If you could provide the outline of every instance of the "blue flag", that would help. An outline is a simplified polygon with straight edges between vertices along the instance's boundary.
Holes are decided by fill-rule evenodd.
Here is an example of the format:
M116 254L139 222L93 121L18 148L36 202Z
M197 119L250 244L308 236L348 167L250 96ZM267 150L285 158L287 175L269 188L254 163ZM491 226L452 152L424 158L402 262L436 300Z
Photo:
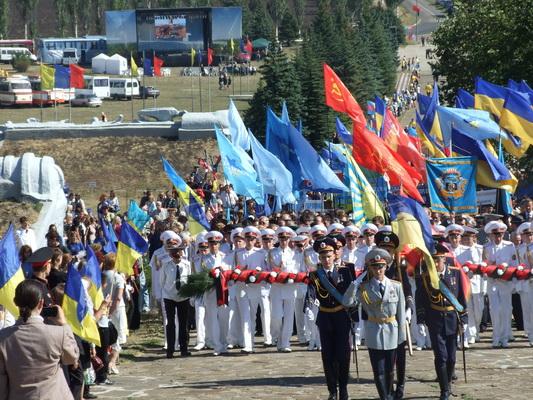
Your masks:
M300 188L303 180L300 162L290 143L289 134L289 124L285 123L275 115L275 113L269 108L267 108L266 146L266 149L277 157L290 172L293 178L293 191L298 191Z
M452 126L465 135L477 140L496 139L500 137L507 139L508 137L501 129L497 123L490 118L490 114L486 111L470 109L462 109L438 106L438 112L441 129L445 146L449 147L450 143Z
M459 131L455 129L452 129L452 150L457 153L464 156L471 156L476 157L479 161L477 162L486 162L492 173L494 180L499 181L512 179L510 171L506 168L504 164L497 159L486 147L482 141L473 139L463 134Z
M455 103L457 108L470 109L474 108L474 96L467 91L461 88L459 88L457 92Z
M141 209L135 201L135 200L131 199L129 203L127 214L128 219L136 229L141 233L145 226L149 221L150 217L147 212Z
M231 142L235 146L240 148L245 151L250 151L250 140L247 129L235 105L231 99L230 101L228 111L228 120Z
M352 135L346 128L340 119L337 116L336 121L336 131L338 136L341 140L343 142L347 145L353 145L353 139Z
M106 242L103 248L105 253L116 253L117 249L115 243L118 242L118 238L117 238L113 228L110 223L100 218L100 223L104 236Z
M419 112L421 115L425 115L431 103L431 96L427 96L421 93L417 95L417 99L419 108Z
M226 179L233 185L235 192L241 195L252 198L259 204L263 204L264 198L263 187L258 181L258 177L253 165L253 161L245 151L240 148L235 146L228 140L220 129L215 126L216 135L225 175Z
M145 77L146 76L150 76L150 77L154 76L153 72L152 63L151 59L147 58L145 58L143 62L143 68Z
M54 87L57 88L66 88L66 89L70 88L70 69L71 68L60 65L56 65L54 66L55 70L54 78L55 82Z
M0 241L0 304L4 305L9 312L16 316L19 316L19 308L14 304L15 290L19 283L24 280L24 274L21 267L16 245L15 232L14 226L11 223L8 229L4 236Z
M255 168L259 180L263 185L265 194L269 194L281 197L281 201L284 205L288 203L293 204L297 202L292 192L293 184L293 178L291 174L278 158L263 147L250 131L249 134Z
M477 208L476 175L477 159L473 157L449 157L447 158L428 158L426 162L428 181L428 189L430 197L431 207L433 211L445 213L454 212L458 214L463 213L477 213Z

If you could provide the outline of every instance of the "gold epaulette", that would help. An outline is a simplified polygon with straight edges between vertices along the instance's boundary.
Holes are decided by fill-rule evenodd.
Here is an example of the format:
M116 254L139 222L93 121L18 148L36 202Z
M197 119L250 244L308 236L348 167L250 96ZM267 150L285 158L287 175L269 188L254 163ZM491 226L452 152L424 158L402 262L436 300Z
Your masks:
M366 304L371 304L370 298L367 290L368 282L363 282L361 285L361 296L363 300Z

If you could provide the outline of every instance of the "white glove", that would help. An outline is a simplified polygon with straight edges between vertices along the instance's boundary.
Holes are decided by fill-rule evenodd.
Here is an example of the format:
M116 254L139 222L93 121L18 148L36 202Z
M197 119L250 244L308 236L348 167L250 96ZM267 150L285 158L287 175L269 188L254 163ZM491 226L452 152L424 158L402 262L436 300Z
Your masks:
M310 308L306 308L305 312L307 317L309 321L314 321L315 319L314 314Z
M405 316L407 323L410 323L412 318L412 310L409 308L407 308L405 314Z
M466 333L468 329L468 324L463 324L463 334L467 334Z
M425 337L426 337L426 332L425 325L423 324L418 324L418 332L420 336Z

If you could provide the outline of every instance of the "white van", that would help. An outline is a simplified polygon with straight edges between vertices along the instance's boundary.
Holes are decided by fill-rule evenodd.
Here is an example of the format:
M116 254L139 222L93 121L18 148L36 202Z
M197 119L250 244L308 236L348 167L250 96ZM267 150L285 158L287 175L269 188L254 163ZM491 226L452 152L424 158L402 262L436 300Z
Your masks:
M67 66L71 64L77 64L79 60L79 57L78 52L76 48L65 48L63 51L62 64Z
M23 47L0 47L0 62L5 63L11 63L13 58L13 55L18 53L19 54L23 54L28 56L31 60L31 61L35 62L37 61L37 57L28 50L27 48Z
M83 94L87 95L92 94L102 99L110 97L110 89L109 82L110 80L108 76L101 76L84 76L84 88L80 89L76 88L75 90L76 96Z
M110 78L110 94L112 98L121 99L130 99L133 97L138 97L140 94L139 89L140 85L138 80L134 78Z

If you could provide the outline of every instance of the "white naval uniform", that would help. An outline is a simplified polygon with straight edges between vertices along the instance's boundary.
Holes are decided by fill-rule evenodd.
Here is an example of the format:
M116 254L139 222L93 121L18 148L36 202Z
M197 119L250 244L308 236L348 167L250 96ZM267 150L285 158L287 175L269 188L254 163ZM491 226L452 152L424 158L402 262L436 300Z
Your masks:
M484 297L487 292L487 281L486 277L476 274L469 273L471 288L471 297L467 300L468 322L468 328L466 332L466 339L472 344L475 340L479 341L479 333L478 331L481 323L484 304ZM480 264L483 260L483 245L475 244L470 247L464 245L460 245L453 250L458 262L462 265L467 262L471 262L475 264Z
M209 324L209 322L206 317L206 308L204 298L206 296L197 296L192 300L195 311L195 322L197 334L195 349L201 349L208 345L212 345L209 334L211 330ZM193 273L198 273L207 269L204 261L205 255L196 254L192 257L191 266Z
M226 305L218 306L217 302L216 289L214 288L204 294L204 301L206 309L206 319L209 320L208 324L210 328L209 336L212 342L215 355L227 352L227 342L228 324L229 310ZM223 270L229 269L227 265L223 261L226 255L220 251L216 254L209 253L204 258L204 265L209 270L219 267Z
M501 344L506 347L509 340L512 336L512 331L511 327L512 319L512 302L513 282L488 277L487 291L489 300L489 306L493 330L492 345L497 346ZM503 241L497 246L491 241L483 247L485 262L490 265L494 264L498 265L506 263L510 266L516 266L516 250L514 244L508 241Z
M238 308L241 321L241 328L244 341L244 346L243 350L249 352L253 351L257 309L260 303L262 304L262 321L264 334L270 336L269 340L271 344L270 330L268 325L270 324L270 308L268 295L269 283L263 283L258 284L252 283L237 282L235 283ZM266 266L266 253L263 249L252 248L251 250L241 249L236 253L236 261L238 266L243 270L249 269L254 270L258 267L262 270L269 270ZM264 289L266 291L263 296Z
M162 288L160 282L161 269L165 263L172 260L166 249L162 246L154 251L150 260L152 287L152 295L155 301L152 304L158 304L161 308L165 340L164 348L167 349L167 336L166 332L167 318L162 296ZM176 346L178 346L178 320L176 315L175 319L176 333Z
M271 290L271 315L272 321L271 328L272 338L276 341L278 350L286 349L290 349L290 339L292 335L296 295L296 285L286 283L282 284L278 283L273 283ZM295 254L293 250L288 247L284 249L278 248L271 249L269 255L270 264L272 269L279 268L281 272L296 273L300 272L300 266L296 263Z
M533 276L526 280L517 281L516 289L520 296L522 308L524 330L528 337L530 345L533 345ZM519 263L524 265L528 268L533 268L533 243L527 245L523 242L518 248Z
M304 310L304 304L308 285L304 283L295 283L296 288L295 311L295 321L299 343L302 344L309 342L310 338L310 334L306 326L306 316ZM295 248L294 252L297 265L300 272L308 272L309 270L307 266L305 248L301 251Z
M343 249L341 260L345 263L352 263L355 265L360 265L360 261L358 264L357 260L359 255L358 251L359 249L357 246L353 249L349 249L346 245ZM364 259L363 261L363 266L364 264Z
M238 308L237 299L237 288L236 284L232 279L228 283L228 326L227 343L230 348L237 346L244 347L244 339L241 325L241 320ZM237 264L236 255L240 248L235 250L231 250L228 254L227 252L224 262L227 265L233 270Z

